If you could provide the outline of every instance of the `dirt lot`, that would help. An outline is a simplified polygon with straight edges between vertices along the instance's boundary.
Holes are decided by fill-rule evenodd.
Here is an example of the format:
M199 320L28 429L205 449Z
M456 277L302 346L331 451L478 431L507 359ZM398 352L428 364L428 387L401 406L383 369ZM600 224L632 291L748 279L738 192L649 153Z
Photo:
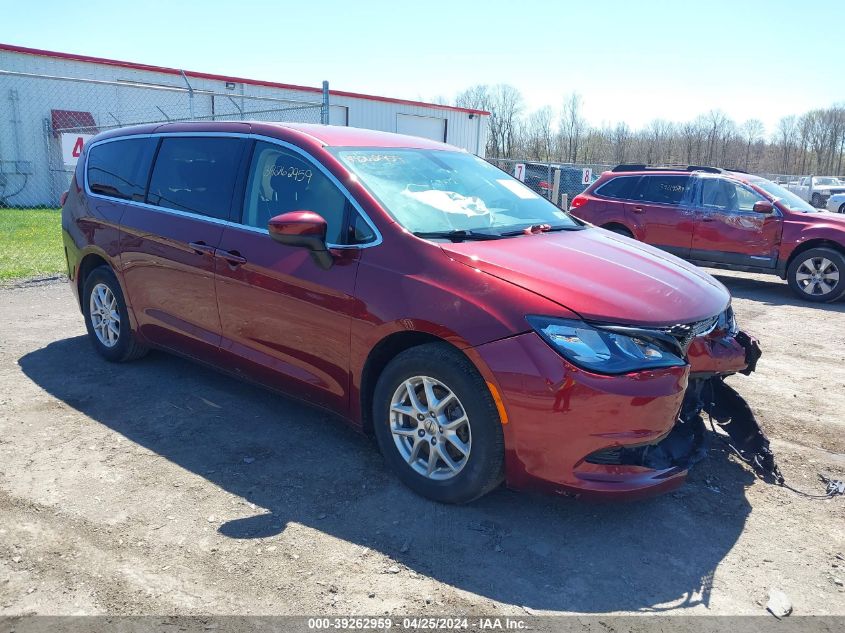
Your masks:
M445 507L417 498L386 474L375 445L327 414L159 352L135 363L117 366L100 361L84 337L84 326L64 282L0 289L0 614L312 614L455 613L520 614L537 611L763 614L768 588L780 588L791 598L796 614L845 614L845 498L813 501L761 482L720 448L695 468L684 488L662 498L621 505L598 505L500 490L467 507ZM761 418L787 479L798 487L821 493L817 473L845 478L845 305L811 306L794 299L784 283L772 278L720 275L734 295L739 323L760 337L764 352L757 375L731 378Z

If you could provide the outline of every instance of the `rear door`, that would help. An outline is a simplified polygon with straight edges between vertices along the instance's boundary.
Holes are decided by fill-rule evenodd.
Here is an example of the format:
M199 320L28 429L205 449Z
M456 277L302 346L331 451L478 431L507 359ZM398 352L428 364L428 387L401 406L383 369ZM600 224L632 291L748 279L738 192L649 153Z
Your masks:
M158 344L204 360L215 360L221 337L220 322L215 291L214 254L231 213L235 184L246 140L236 137L166 136L161 139L151 176L145 204L132 206L123 216L121 246L125 283L139 328L143 335Z
M373 230L361 221L356 209L336 180L300 152L286 145L257 141L254 147L246 181L242 218L239 226L226 226L217 253L217 291L223 334L221 349L227 364L248 377L338 411L348 408L351 317L356 308L354 292L360 250L355 242L368 242L376 236ZM336 245L334 264L327 270L319 266L307 249L280 244L269 238L267 223L274 215L297 210L307 210L320 214L328 223L327 242Z
M629 201L625 203L625 210L630 222L640 229L640 240L684 258L689 256L694 228L695 215L689 196L690 176L683 174L649 174L642 177Z
M782 228L782 216L776 207L772 213L765 214L753 212L754 203L767 200L745 184L715 175L703 174L696 177L694 196L697 209L696 222L691 251L691 259L718 263L767 268L772 268L776 266Z

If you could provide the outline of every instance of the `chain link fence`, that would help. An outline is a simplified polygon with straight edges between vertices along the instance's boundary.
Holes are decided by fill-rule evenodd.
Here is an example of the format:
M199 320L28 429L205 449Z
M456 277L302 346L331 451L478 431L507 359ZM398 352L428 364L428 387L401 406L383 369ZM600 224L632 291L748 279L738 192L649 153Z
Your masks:
M96 133L129 125L197 120L220 121L252 120L315 123L328 122L328 90L325 84L322 101L300 101L279 90L278 96L244 93L243 88L223 93L192 88L185 77L185 87L172 87L140 83L57 76L11 71L0 68L0 245L0 279L59 272L65 268L61 249L59 203L62 193L67 190L83 144Z
M520 159L487 158L487 161L520 180L535 192L553 202L562 209L567 210L572 198L582 192L604 172L614 166L606 164L547 163Z

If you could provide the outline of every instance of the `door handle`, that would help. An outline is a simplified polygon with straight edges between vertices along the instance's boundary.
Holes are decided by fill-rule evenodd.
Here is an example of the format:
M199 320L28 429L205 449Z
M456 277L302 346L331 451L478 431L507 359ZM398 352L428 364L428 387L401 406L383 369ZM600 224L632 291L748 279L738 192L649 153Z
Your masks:
M634 213L641 214L645 213L645 209L641 206L634 206L632 210L633 210Z
M239 254L237 251L228 251L220 249L216 249L215 255L221 258L226 260L230 265L235 266L241 265L246 263L247 259Z
M709 215L704 215L702 218L702 222L713 222L715 221L713 217Z
M215 247L209 245L202 241L195 242L190 242L188 245L194 252L200 255L214 255L215 251Z

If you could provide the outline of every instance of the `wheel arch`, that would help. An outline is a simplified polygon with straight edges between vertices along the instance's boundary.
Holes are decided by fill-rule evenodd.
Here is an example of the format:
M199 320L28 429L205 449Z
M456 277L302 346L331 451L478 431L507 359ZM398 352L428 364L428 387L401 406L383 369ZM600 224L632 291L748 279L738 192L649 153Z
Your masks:
M375 387L379 377L391 360L403 352L414 347L430 343L444 343L459 351L460 349L445 339L430 333L416 330L404 330L389 334L376 343L370 351L364 363L361 375L359 392L360 412L363 431L369 435L373 430L372 410Z
M82 309L83 297L83 287L86 279L91 272L96 268L104 265L110 268L114 271L113 267L107 259L101 254L97 252L89 252L83 256L78 267L75 281L80 309Z
M625 235L630 237L634 239L637 239L633 231L627 226L621 222L616 221L612 221L601 225L601 228L618 233L618 230L624 231Z
M379 377L391 360L406 350L423 345L433 343L445 344L468 359L490 389L498 389L495 379L476 351L470 347L460 347L451 341L431 333L419 330L404 330L386 335L372 347L363 365L358 393L359 411L362 430L369 435L373 432L372 410L375 387ZM504 414L500 396L496 393L491 393L499 409L500 415Z
M833 249L845 256L845 245L836 241L825 238L813 238L802 243L791 252L787 260L784 264L782 277L785 278L788 268L796 258L804 252L814 248L824 247Z

